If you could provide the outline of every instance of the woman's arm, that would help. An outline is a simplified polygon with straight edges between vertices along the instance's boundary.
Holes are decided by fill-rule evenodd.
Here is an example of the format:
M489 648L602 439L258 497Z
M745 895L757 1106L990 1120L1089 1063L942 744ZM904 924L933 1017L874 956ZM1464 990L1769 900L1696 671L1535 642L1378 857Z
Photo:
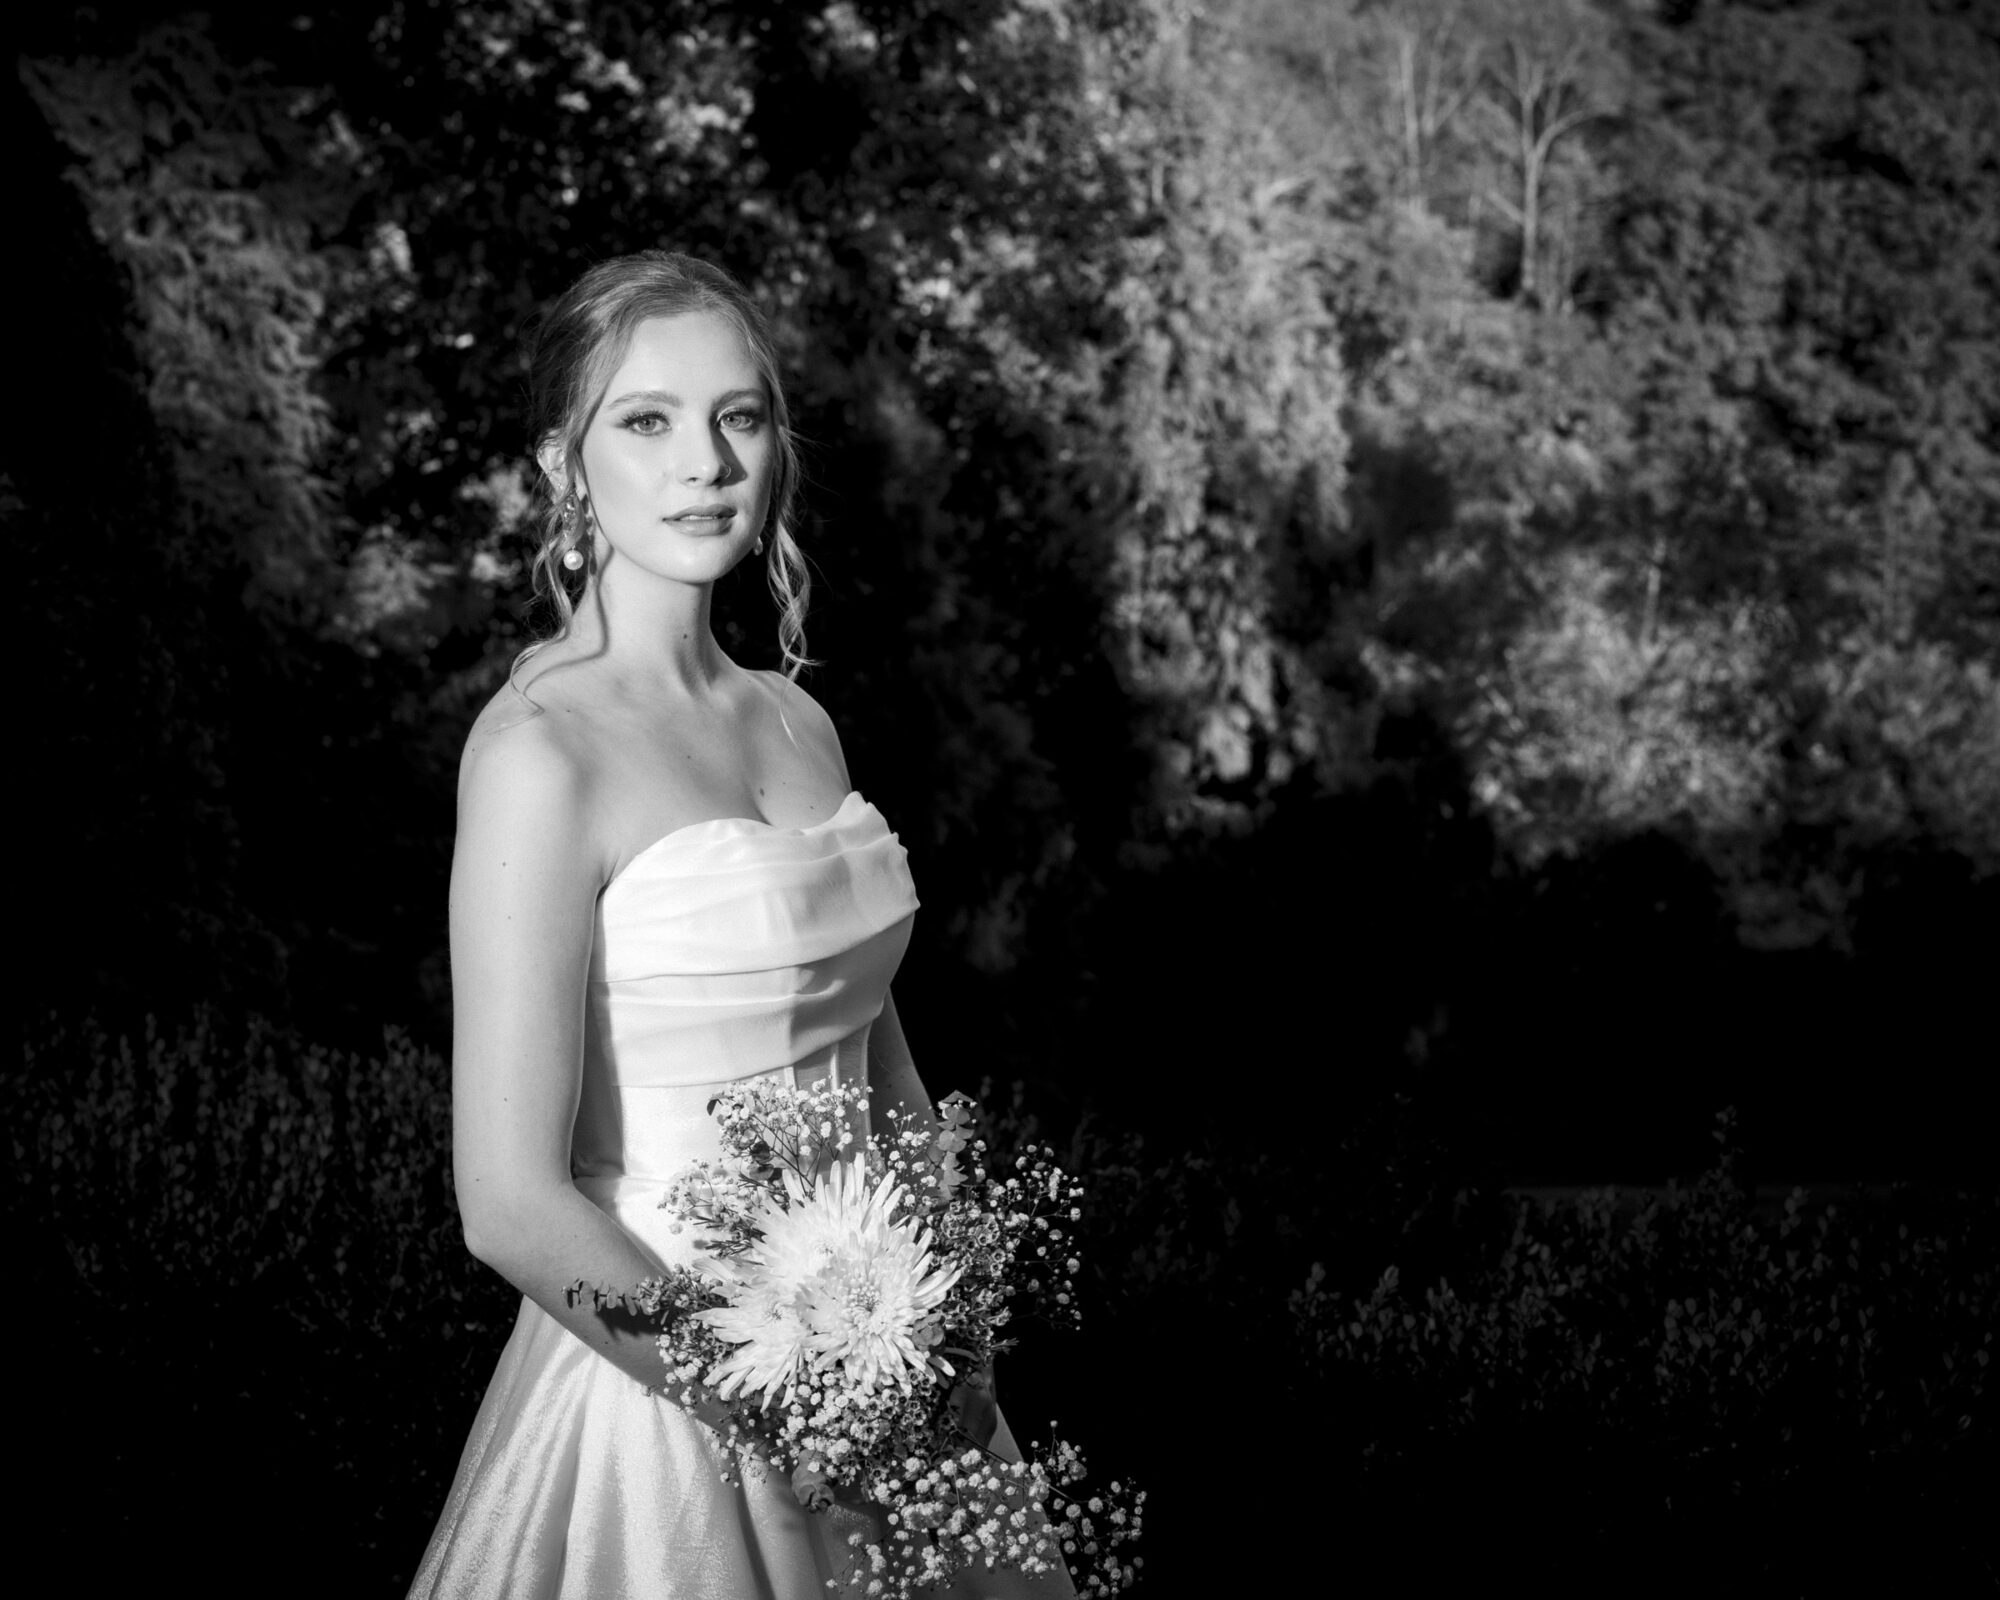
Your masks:
M580 1094L585 999L596 902L604 866L589 827L588 774L545 721L539 717L495 733L477 734L465 757L451 891L450 930L454 1014L453 1155L456 1192L468 1249L584 1342L649 1388L663 1386L668 1376L651 1334L633 1320L601 1316L589 1303L570 1305L565 1290L579 1278L609 1289L628 1289L657 1270L623 1229L576 1190L570 1175L570 1142Z
M934 1134L937 1124L932 1102L918 1073L891 994L885 996L883 1009L871 1028L868 1043L868 1066L871 1120L878 1131L887 1131L886 1111L901 1106L918 1127Z
M915 1124L934 1135L939 1127L932 1104L919 1075L891 995L885 997L883 1011L869 1032L870 1119L877 1130L887 1130L886 1111L901 1106L914 1115ZM964 1372L949 1399L962 1429L973 1442L995 1449L1007 1461L1020 1460L1020 1453L998 1412L993 1372Z

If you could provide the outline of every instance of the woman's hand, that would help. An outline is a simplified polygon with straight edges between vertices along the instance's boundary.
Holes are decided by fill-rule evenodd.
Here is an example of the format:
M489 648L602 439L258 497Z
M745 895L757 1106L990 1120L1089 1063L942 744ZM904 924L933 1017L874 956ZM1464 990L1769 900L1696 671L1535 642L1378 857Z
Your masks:
M834 1487L818 1460L809 1460L801 1463L791 1473L792 1488L801 1506L809 1512L822 1513L831 1508L835 1500Z
M994 1376L990 1368L963 1371L957 1385L951 1390L947 1401L962 1432L981 1449L988 1448L998 1428L999 1416Z

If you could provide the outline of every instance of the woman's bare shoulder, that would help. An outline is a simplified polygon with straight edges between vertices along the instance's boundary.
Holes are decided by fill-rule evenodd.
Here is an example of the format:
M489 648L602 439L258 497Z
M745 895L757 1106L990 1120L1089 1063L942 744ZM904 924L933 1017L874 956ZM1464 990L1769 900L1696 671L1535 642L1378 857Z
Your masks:
M522 685L510 676L475 717L460 758L459 781L460 809L483 802L482 810L496 804L506 809L579 806L595 772L588 715L567 693Z
M794 680L775 670L759 669L752 675L775 700L786 728L797 743L834 766L845 776L847 768L837 729L831 717L815 698Z

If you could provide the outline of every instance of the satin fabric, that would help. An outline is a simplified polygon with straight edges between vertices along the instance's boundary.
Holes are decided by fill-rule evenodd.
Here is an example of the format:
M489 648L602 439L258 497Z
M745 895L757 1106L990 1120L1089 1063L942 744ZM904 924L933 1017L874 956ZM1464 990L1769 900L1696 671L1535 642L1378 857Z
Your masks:
M667 1180L690 1161L719 1154L719 1133L705 1106L718 1086L764 1075L799 1084L830 1075L865 1082L868 1034L906 947L917 902L904 851L878 810L851 792L833 816L806 829L779 828L750 819L720 819L677 830L644 849L607 885L599 901L586 1010L580 1103L571 1143L575 1184L661 1264L692 1262L692 1242L658 1206ZM788 1483L755 1465L731 1462L713 1431L632 1381L526 1299L475 1420L442 1515L410 1591L413 1600L764 1600L820 1600L853 1558L848 1535L881 1536L870 1513L844 1507L816 1516L801 1509ZM1068 1582L986 1572L942 1592L954 1598L1070 1595ZM994 1448L1014 1455L1004 1423Z

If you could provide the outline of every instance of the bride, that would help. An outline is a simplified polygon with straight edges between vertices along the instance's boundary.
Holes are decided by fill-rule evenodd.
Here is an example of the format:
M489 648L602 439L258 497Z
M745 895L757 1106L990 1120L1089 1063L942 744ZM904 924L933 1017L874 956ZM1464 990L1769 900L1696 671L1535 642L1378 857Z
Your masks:
M449 923L454 1001L453 1168L468 1248L526 1297L476 1419L411 1595L709 1600L822 1596L847 1571L849 1533L873 1529L865 1506L808 1514L784 1478L724 1449L712 1400L675 1395L650 1337L565 1296L576 1280L623 1288L693 1255L658 1206L667 1178L720 1145L705 1105L718 1085L767 1074L795 1084L865 1077L872 1108L930 1108L888 991L918 907L904 852L882 815L852 787L833 725L798 685L808 576L789 522L799 475L770 339L759 311L727 273L684 255L648 251L595 266L549 309L532 355L532 422L550 512L535 568L561 619L477 718L463 756ZM712 587L743 559L762 559L777 606L784 673L748 671L725 656L710 630ZM1070 1595L1066 1579L976 1571L953 1596ZM1012 1460L1015 1442L983 1393L963 1388L953 1399L967 1425Z

